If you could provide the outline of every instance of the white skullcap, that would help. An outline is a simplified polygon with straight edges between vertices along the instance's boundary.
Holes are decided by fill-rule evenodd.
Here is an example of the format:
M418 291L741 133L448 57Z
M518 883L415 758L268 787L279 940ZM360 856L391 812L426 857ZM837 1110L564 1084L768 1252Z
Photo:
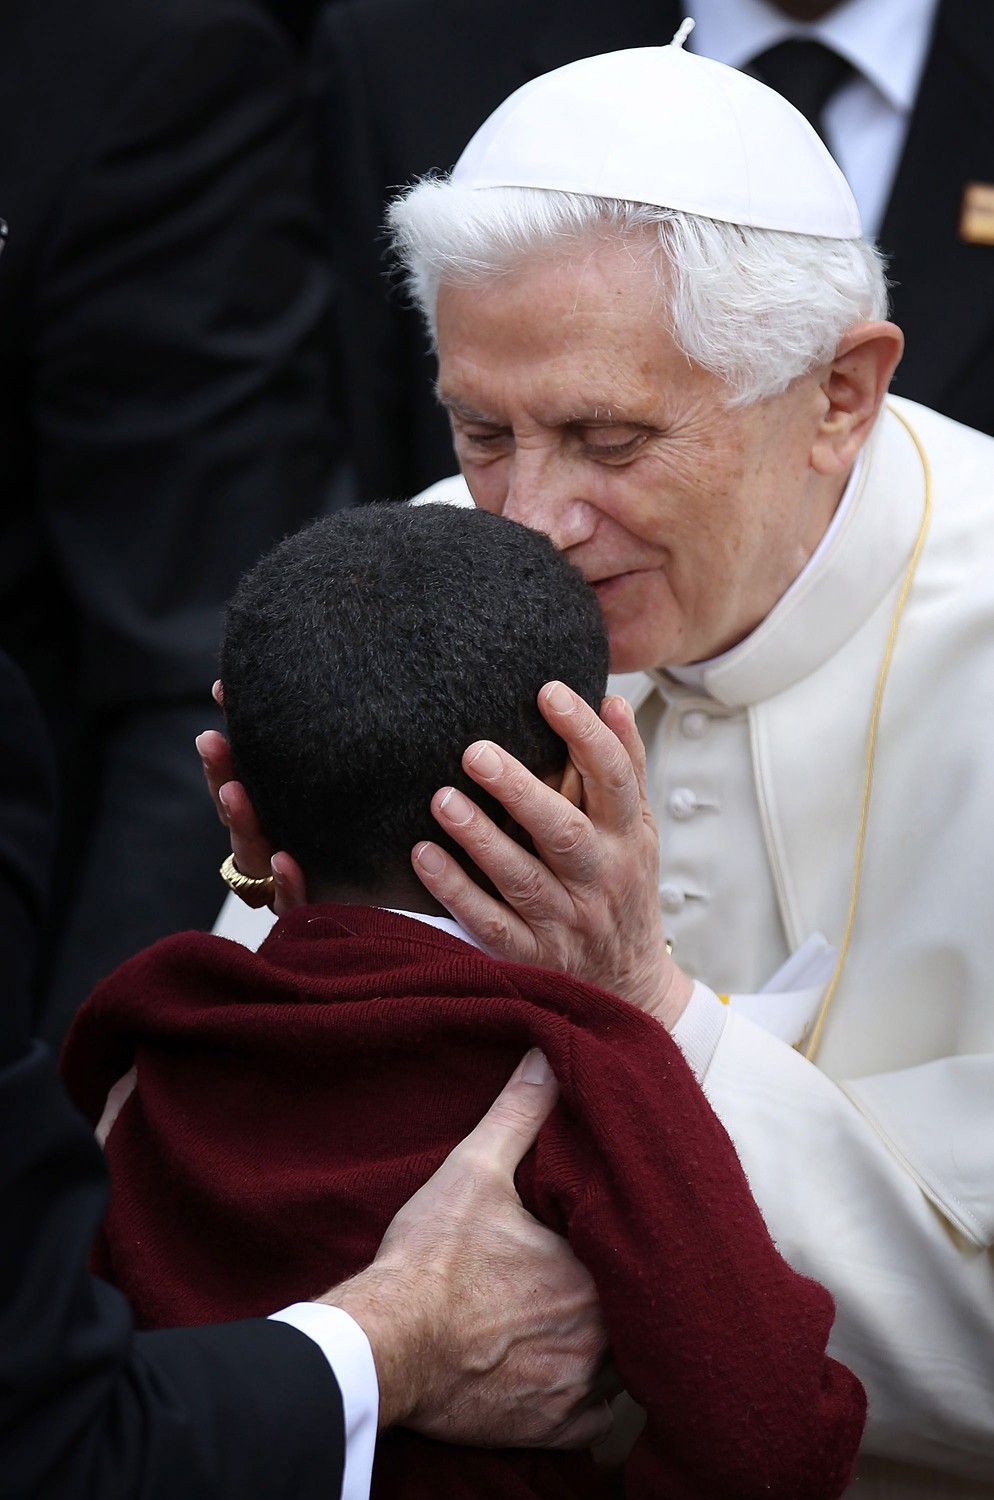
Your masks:
M739 225L844 239L861 237L859 212L848 183L818 135L801 113L773 90L741 72L671 45L614 52L577 61L524 84L476 132L453 169L452 181L474 189L514 186L563 191L665 207Z

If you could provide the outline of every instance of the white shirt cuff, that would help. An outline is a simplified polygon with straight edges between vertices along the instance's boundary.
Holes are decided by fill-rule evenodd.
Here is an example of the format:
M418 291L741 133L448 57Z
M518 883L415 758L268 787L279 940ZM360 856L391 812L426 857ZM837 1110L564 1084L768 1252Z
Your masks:
M700 982L696 980L689 1002L671 1033L699 1082L703 1083L725 1026L729 1009L715 993Z
M321 1303L304 1302L295 1304L272 1315L272 1319L291 1325L315 1341L327 1358L341 1391L345 1428L345 1456L341 1500L368 1500L378 1420L378 1382L370 1344L361 1327L342 1309Z

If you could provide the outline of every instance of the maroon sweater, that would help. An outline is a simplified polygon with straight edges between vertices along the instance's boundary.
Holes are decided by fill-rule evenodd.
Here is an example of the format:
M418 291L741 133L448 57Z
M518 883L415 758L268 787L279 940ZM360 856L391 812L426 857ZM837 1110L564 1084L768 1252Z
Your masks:
M769 1238L732 1146L674 1043L657 1023L613 996L549 971L496 961L437 929L375 908L322 906L301 909L279 923L256 955L224 939L193 933L168 938L122 966L84 1005L65 1049L64 1070L72 1096L95 1123L112 1085L136 1062L137 1082L106 1142L113 1192L95 1267L126 1292L143 1327L235 1320L315 1295L369 1263L392 1216L479 1119L530 1045L543 1048L560 1082L562 1100L517 1175L525 1206L566 1237L595 1278L620 1376L649 1419L625 1469L625 1493L637 1500L719 1497L809 1500L840 1495L850 1477L865 1415L865 1396L855 1376L825 1355L834 1306L827 1291L788 1268ZM372 1494L414 1500L603 1496L612 1487L586 1453L472 1451L397 1431L380 1442Z

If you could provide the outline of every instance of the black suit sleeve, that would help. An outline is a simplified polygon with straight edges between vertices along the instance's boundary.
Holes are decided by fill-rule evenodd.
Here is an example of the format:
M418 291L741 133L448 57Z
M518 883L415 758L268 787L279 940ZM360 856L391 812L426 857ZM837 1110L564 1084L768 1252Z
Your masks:
M84 1269L88 1246L105 1207L106 1191L102 1160L90 1132L67 1102L48 1050L38 1043L0 1069L0 1472L5 1500L246 1500L328 1500L340 1492L344 1445L341 1397L327 1362L317 1345L295 1329L263 1320L136 1335L124 1299Z
M261 1320L208 1328L135 1335L126 1301L85 1269L88 1250L107 1204L106 1172L90 1129L69 1104L47 1048L27 1041L27 988L45 891L54 820L54 773L41 719L22 676L0 652L0 1052L0 1490L5 1500L183 1500L289 1496L294 1500L332 1500L339 1491L344 1457L341 1394L318 1345L291 1327Z

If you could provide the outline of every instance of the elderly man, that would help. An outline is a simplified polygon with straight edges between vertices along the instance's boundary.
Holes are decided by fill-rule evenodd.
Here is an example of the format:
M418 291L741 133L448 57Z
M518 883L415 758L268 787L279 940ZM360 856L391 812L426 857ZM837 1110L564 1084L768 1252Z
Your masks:
M905 401L881 409L903 340L885 316L884 280L844 182L812 130L786 103L752 80L670 46L577 62L520 90L480 129L447 182L421 184L392 209L394 231L439 345L439 395L450 414L459 462L474 502L546 531L595 584L608 622L613 660L649 751L645 789L662 830L661 904L680 968L723 994L693 990L663 957L641 995L674 1030L737 1144L761 1207L790 1259L832 1287L840 1307L836 1350L866 1381L872 1402L863 1473L888 1494L922 1493L922 1469L963 1474L963 1493L994 1493L994 1282L989 1251L994 1231L994 1007L985 879L994 789L982 733L994 711L989 649L994 637L994 567L990 562L994 444ZM471 762L477 780L531 815L534 836L560 881L510 846L455 793L437 812L517 909L508 917L433 848L417 851L425 883L500 952L528 951L589 973L592 952L611 950L614 913L629 954L659 941L649 915L636 922L646 863L633 846L612 752L575 703L560 723L589 782L586 824L544 795L490 746ZM636 998L620 970L602 977Z
M844 179L804 118L758 82L671 45L579 61L523 87L484 124L447 180L421 183L392 209L394 234L438 343L440 397L449 411L463 478L434 489L544 529L595 585L607 619L617 686L637 713L645 759L627 706L609 698L600 721L566 690L544 691L541 702L584 778L583 812L572 809L489 742L468 747L466 770L532 833L536 854L514 845L461 793L443 789L432 804L438 821L488 874L505 901L479 889L437 845L419 844L414 859L425 885L493 952L580 972L648 1009L673 1031L732 1136L773 1234L790 1260L831 1287L839 1305L834 1352L861 1375L871 1399L859 1494L994 1496L994 1132L994 953L985 883L994 794L983 732L994 716L993 443L916 405L884 399L904 341L885 317L885 282ZM225 790L239 867L261 874L266 853L239 788ZM653 813L662 827L661 880ZM209 754L216 787L225 761Z

